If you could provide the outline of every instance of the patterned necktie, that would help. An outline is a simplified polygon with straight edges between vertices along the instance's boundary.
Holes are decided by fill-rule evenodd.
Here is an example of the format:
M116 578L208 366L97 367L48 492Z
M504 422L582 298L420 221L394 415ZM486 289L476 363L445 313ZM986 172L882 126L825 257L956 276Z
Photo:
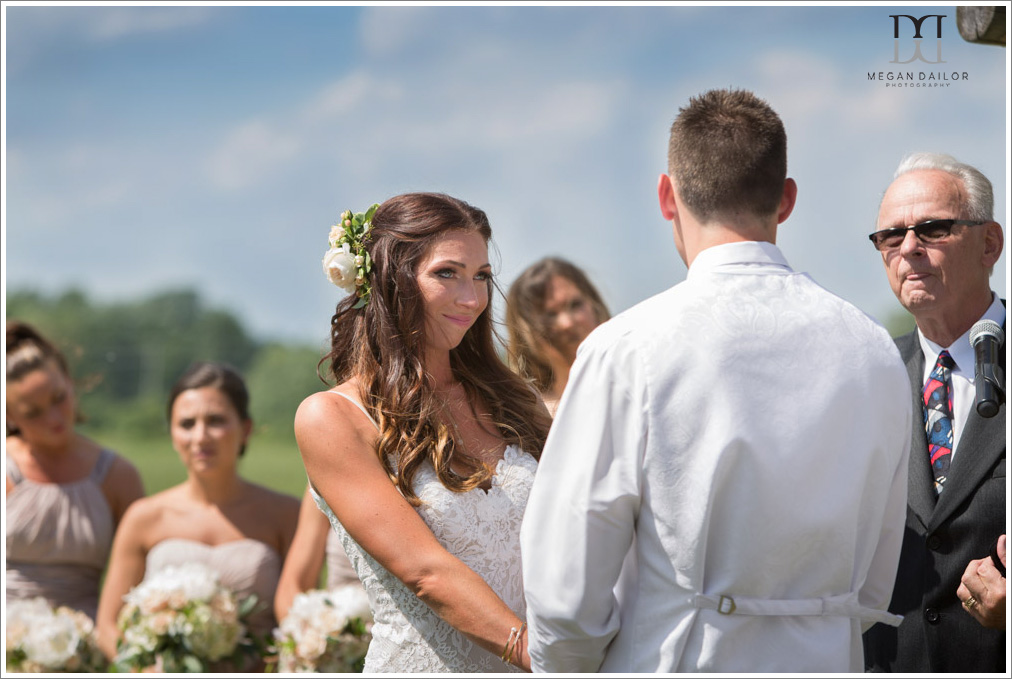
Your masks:
M952 418L952 398L950 384L950 375L955 363L948 352L943 350L940 354L924 388L923 393L925 428L931 465L935 480L935 488L936 494L941 492L947 477L953 445Z

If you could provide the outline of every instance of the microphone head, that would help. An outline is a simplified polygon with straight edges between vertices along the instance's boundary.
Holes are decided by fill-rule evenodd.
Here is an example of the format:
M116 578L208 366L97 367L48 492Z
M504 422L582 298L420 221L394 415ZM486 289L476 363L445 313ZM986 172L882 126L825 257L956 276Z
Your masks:
M970 344L974 347L987 336L993 337L999 345L1004 344L1004 333L1000 325L994 321L989 319L983 319L974 324L970 330L969 339Z

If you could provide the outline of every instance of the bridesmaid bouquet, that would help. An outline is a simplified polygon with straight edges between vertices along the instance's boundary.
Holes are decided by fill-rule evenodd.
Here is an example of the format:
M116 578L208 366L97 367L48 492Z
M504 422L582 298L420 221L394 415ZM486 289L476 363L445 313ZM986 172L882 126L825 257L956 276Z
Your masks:
M360 586L350 585L329 591L314 590L296 595L288 614L274 632L278 653L278 671L283 673L304 672L338 673L361 672L371 636L372 616L367 596Z
M131 672L149 668L163 672L208 672L214 662L229 659L239 665L244 657L258 652L242 621L255 604L255 597L250 597L240 604L232 591L220 585L217 572L203 565L192 563L179 566L169 566L141 582L124 597L125 604L119 615L118 625L122 634L114 664L117 670Z
M105 659L95 643L93 623L84 613L65 607L53 608L43 597L33 599L12 601L6 605L6 669L10 672L52 673L61 672L96 672L105 670Z

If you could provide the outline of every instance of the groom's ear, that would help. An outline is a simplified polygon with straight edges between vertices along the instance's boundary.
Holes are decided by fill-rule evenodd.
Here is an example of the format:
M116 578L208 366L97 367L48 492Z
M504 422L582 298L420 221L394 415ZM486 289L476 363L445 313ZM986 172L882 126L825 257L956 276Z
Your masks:
M777 223L781 224L789 217L795 206L797 197L798 188L794 179L788 177L785 181L783 192L777 215Z
M666 221L671 221L676 217L678 212L675 197L675 189L673 181L669 175L665 174L661 174L659 178L657 190L660 210L662 215Z

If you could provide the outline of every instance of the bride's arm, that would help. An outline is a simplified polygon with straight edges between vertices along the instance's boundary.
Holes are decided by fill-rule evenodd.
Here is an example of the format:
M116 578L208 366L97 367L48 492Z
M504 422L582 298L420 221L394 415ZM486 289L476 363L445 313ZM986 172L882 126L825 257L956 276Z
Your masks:
M522 622L477 574L443 548L412 506L397 491L374 453L376 429L354 405L338 395L322 392L305 399L295 417L296 438L310 480L354 540L385 568L397 577L441 618L484 649L500 657L514 627L519 629ZM513 654L513 664L529 670L525 633Z

